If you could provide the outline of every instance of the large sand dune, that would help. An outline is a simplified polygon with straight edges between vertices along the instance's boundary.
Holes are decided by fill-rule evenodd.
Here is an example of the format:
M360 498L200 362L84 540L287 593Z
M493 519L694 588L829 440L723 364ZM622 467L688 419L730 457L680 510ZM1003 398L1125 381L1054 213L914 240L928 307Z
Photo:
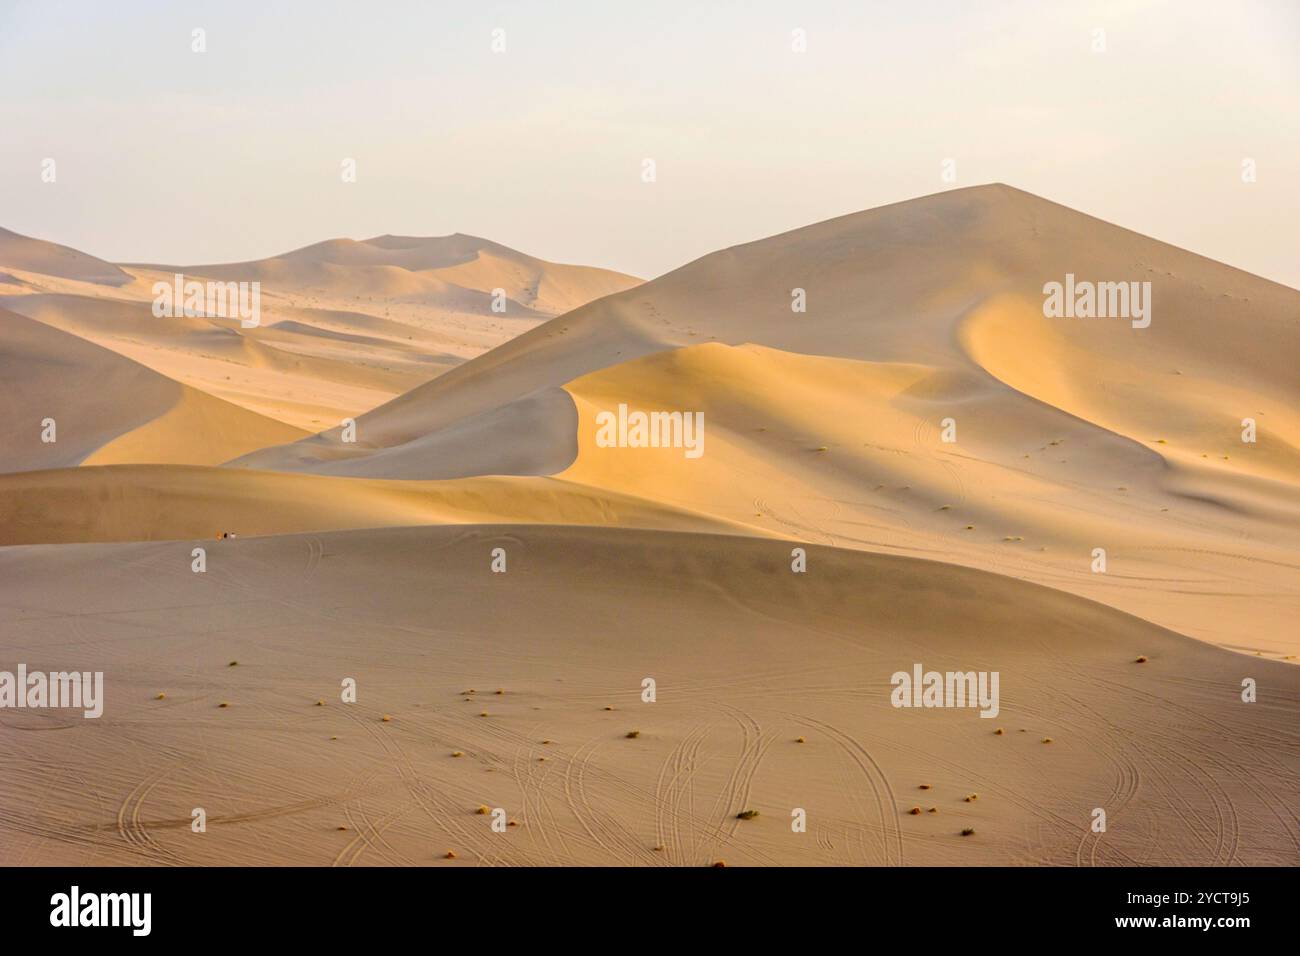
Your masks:
M993 184L869 210L712 254L641 286L618 274L552 265L470 236L330 241L260 262L186 269L217 280L258 279L270 290L261 328L205 315L154 320L147 290L173 266L124 266L125 282L89 262L41 273L41 249L0 262L9 429L0 483L0 667L104 669L110 685L105 718L0 714L0 862L287 863L966 864L1292 864L1300 862L1300 670L1300 446L1300 293L1005 186ZM1002 714L891 708L889 676L919 663L929 669L999 671ZM1151 322L1045 317L1043 287L1070 274L1088 282L1151 282ZM619 408L703 415L702 449L605 447L599 417ZM478 806L501 807L518 825L494 834ZM59 419L59 444L39 443L44 408ZM510 300L504 318L486 309L494 287ZM190 833L191 809L207 810L209 833ZM339 702L343 678L358 680L358 703ZM792 809L808 811L807 833L790 831ZM658 681L658 701L641 703L643 678ZM807 549L807 572L792 572L793 548ZM1109 815L1106 834L1089 829L1096 807ZM1258 703L1241 700L1246 678L1259 683Z
M955 191L840 218L707 256L661 278L568 313L358 418L355 443L342 442L340 430L238 458L237 467L400 480L555 475L605 494L629 494L752 529L840 546L941 558L1073 591L1197 637L1248 652L1288 658L1300 650L1293 622L1300 613L1300 417L1300 382L1288 364L1300 350L1300 293L1004 186ZM705 412L709 451L697 461L670 451L595 448L595 414L619 404ZM1152 322L1142 329L1123 319L1056 319L1043 316L1043 286L1068 274L1100 280L1151 282ZM1259 441L1241 442L1244 418L1257 421ZM807 312L791 311L793 289L805 290ZM1106 550L1107 573L1093 572L1095 548ZM956 422L956 442L940 440L946 419Z
M1059 379L1056 392L1031 396L1049 402L1084 381L1097 382L1101 361L1129 355L1124 391L1106 381L1093 398L1098 414L1113 415L1140 387L1163 393L1142 425L1176 427L1158 415L1168 397L1197 396L1207 381L1269 401L1234 418L1226 409L1219 414L1225 448L1240 432L1233 424L1247 413L1277 413L1276 440L1296 447L1295 402L1300 386L1288 369L1300 338L1300 293L1001 184L952 191L842 217L712 254L650 282L579 308L371 412L362 421L365 442L386 447L419 438L455 419L508 403L541 387L559 386L589 372L653 352L715 340L730 345L753 343L785 351L872 361L913 362L997 376L1016 354L1039 354L1013 348L1028 329L1060 346L1043 354L1041 364ZM1063 280L1068 272L1083 278L1152 281L1156 312L1149 329L1134 329L1121 320L1045 319L1041 312L1044 282ZM984 335L989 310L1010 303L1029 303L1014 319L1018 326ZM807 312L791 312L792 291L806 292ZM979 349L979 342L1000 337L1003 350ZM337 442L329 431L307 447ZM1134 435L1149 443L1162 436Z

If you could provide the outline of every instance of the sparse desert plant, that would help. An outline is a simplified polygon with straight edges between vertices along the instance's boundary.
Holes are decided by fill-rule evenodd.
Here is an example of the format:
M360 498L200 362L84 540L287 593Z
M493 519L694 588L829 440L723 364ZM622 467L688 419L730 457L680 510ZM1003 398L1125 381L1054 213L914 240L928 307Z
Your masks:
M629 739L637 739L640 735L640 730L633 730L626 733L625 737Z
M1135 658L1135 663L1140 663L1138 664L1146 663L1149 659L1144 655Z
M480 805L475 812L478 815L486 815L490 813L490 808L485 805Z
M961 836L969 836L975 833L974 829L969 827L961 829Z
M1045 744L1049 744L1053 742L1052 738L1048 737L1044 737L1041 742Z
M994 730L994 735L1004 735L1004 729L1000 727Z
M921 814L922 810L919 806L913 806L908 812L912 815L917 815Z
M742 820L751 820L755 818L759 815L759 811L750 809L752 810L744 810L737 814L736 818Z

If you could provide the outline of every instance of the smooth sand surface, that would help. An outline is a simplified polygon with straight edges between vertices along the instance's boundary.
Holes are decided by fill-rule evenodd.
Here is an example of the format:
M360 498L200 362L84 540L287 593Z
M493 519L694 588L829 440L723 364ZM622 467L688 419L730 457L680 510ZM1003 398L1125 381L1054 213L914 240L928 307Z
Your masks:
M807 574L791 574L787 541L570 527L413 528L208 542L17 547L0 550L3 655L52 670L74 660L107 675L106 715L93 721L63 712L5 712L1 724L0 863L403 865L619 864L628 865L957 864L1294 864L1300 829L1294 717L1300 698L1300 669L1222 651L1062 592L935 562L810 545ZM897 709L890 705L890 676L919 662L932 669L998 669L1002 712L988 720L972 709ZM208 572L191 573L191 546L208 547ZM1259 703L1239 702L1241 678L1258 680ZM357 703L340 702L343 678L356 680ZM1106 833L1090 830L1095 807L1107 809ZM507 572L491 571L492 549L505 549ZM193 809L206 811L207 832L191 832ZM491 809L518 825L494 833ZM655 679L656 702L642 702L643 679ZM794 810L806 811L807 832L791 831Z
M331 241L258 263L195 268L216 279L259 278L274 320L253 331L207 317L154 320L145 295L171 267L100 265L29 246L0 265L1 370L15 383L0 491L0 667L103 669L110 684L105 718L0 710L0 862L552 864L1300 864L1300 628L1300 293L1005 186L991 184L869 210L712 254L650 282L546 263L470 236ZM928 670L999 671L1003 713L891 707L889 677L919 662ZM1151 281L1153 320L1045 318L1042 287L1070 273L1085 281ZM704 451L600 446L597 416L618 408L704 414ZM502 320L482 311L489 284L507 289L512 311ZM518 825L496 834L478 806L499 807ZM59 444L39 443L44 407L59 417ZM207 809L209 833L189 832L195 806ZM345 676L359 681L357 704L338 699ZM655 704L640 701L644 677L659 682ZM793 809L808 811L807 833L791 832ZM807 549L807 572L790 570L794 547ZM191 571L193 547L207 549L207 571ZM1256 421L1257 442L1241 442L1243 418ZM1095 808L1107 811L1109 830L1090 830ZM355 417L355 442L333 425ZM500 546L509 570L489 567Z

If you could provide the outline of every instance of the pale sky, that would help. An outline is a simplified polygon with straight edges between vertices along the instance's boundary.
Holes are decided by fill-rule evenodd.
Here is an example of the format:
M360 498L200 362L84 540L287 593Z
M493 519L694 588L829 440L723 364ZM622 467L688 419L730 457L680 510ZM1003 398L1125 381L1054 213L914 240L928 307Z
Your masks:
M337 236L477 234L547 259L603 266L650 278L711 251L854 211L951 188L939 178L944 158L956 160L957 186L1000 181L1297 288L1300 276L1300 1L1138 2L792 2L677 0L503 3L486 0L242 2L0 0L0 226L114 260L190 264L259 258ZM343 158L357 160L357 182L341 182ZM191 51L193 29L206 30L206 53ZM1242 183L1242 160L1253 159L1258 181ZM794 29L806 30L807 52L791 50ZM44 159L55 159L56 182L41 182ZM656 163L657 182L641 181L645 158ZM1096 29L1105 30L1105 52L1092 52ZM504 30L505 52L491 50L496 29Z

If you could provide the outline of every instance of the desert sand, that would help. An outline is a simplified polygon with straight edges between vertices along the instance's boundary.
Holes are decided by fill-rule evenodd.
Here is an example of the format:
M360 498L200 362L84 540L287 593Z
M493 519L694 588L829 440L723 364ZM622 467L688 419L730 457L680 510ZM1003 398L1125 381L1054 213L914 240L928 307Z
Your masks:
M386 236L364 241L332 240L265 260L224 265L112 265L68 248L0 231L0 306L103 346L176 381L311 434L373 408L548 319L598 297L634 286L641 280L606 270L550 263L471 236L414 238ZM173 284L176 273L197 281L261 283L260 324L246 329L237 319L206 315L155 318L152 310L155 283ZM501 312L493 311L493 289L502 291Z
M106 714L92 721L61 711L0 711L0 863L555 865L1297 864L1300 860L1300 553L1300 293L1000 184L868 210L712 254L648 282L585 267L556 266L468 236L331 241L261 262L185 268L186 275L264 283L262 326L205 317L153 318L148 290L178 267L112 264L48 243L0 233L0 364L10 402L0 479L0 666L104 671ZM891 706L891 674L924 668L1001 674L1000 714ZM1151 322L1044 317L1042 287L1065 278L1151 282ZM599 415L618 407L703 413L704 451L600 446ZM492 287L510 297L504 317L487 309ZM45 417L58 420L58 442L40 441ZM492 830L497 807L514 825ZM201 806L208 832L189 826Z

